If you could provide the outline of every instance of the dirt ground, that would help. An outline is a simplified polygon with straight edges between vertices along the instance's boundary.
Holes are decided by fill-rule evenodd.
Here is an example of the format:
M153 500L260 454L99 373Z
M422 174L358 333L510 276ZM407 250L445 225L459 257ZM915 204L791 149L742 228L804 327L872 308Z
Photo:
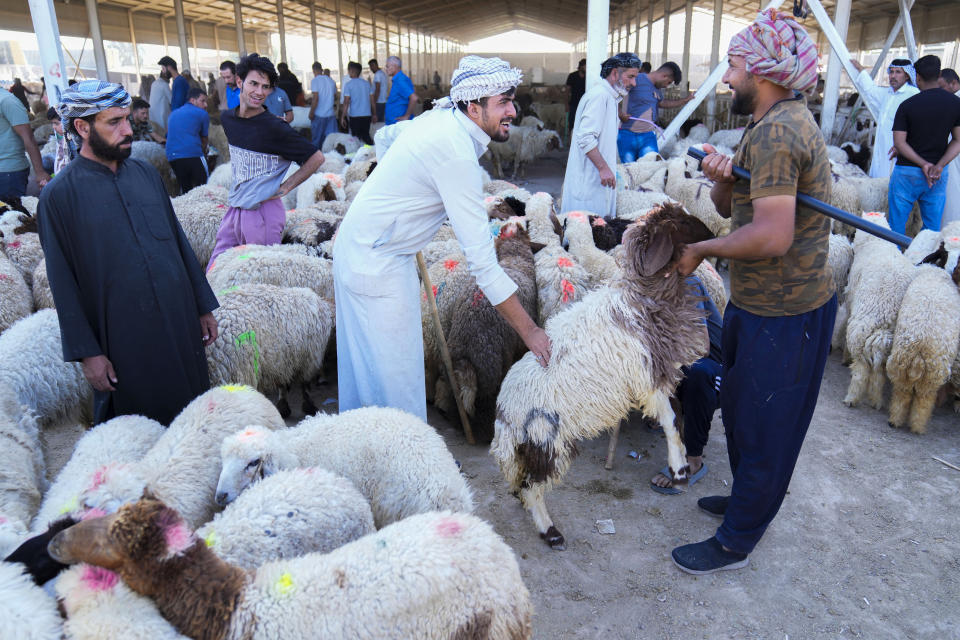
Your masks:
M547 495L547 502L555 522L567 539L567 551L555 552L540 540L529 516L510 494L485 446L467 446L455 419L451 422L431 408L429 421L443 435L473 487L479 516L487 519L514 549L535 605L534 636L541 639L711 638L817 639L822 638L960 638L960 474L931 459L933 455L960 465L960 417L947 406L937 409L925 436L888 428L885 414L868 408L849 409L841 403L850 377L836 353L828 361L818 405L784 504L745 569L697 578L678 571L668 556L672 547L710 537L719 523L696 508L698 497L728 493L731 480L722 425L717 413L706 450L709 473L682 496L663 496L649 490L649 479L665 464L666 445L662 435L648 430L637 415L622 429L613 471L603 470L608 437L580 443L580 452L562 485ZM63 427L46 433L51 476L64 464L80 431L75 427ZM559 152L531 167L529 189L557 192L564 156ZM334 375L315 394L315 401L325 412L337 411ZM599 534L595 521L612 518L616 533Z

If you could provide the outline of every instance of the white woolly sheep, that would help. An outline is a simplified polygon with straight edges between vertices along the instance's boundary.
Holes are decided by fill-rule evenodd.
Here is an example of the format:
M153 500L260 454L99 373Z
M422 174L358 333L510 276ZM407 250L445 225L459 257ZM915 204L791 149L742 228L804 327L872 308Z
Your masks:
M664 168L666 164L663 159L659 154L651 152L633 162L618 165L617 172L626 190L634 190L641 189L651 178L655 174Z
M218 167L222 165L230 163L230 152L229 143L222 125L218 124L211 124L208 129L208 141L209 145L217 150Z
M314 413L316 409L307 394L307 387L321 372L324 356L334 323L333 306L310 289L281 287L261 284L242 284L220 294L220 307L213 313L219 324L220 338L206 350L211 384L237 382L249 385L265 393L280 392L282 413L289 415L290 409L284 395L288 387L294 384L302 384L303 413Z
M245 569L255 569L266 561L292 558L314 552L326 553L375 531L373 516L367 500L348 479L320 468L307 467L280 471L255 483L242 493L211 521L197 530L197 534L222 560Z
M542 121L545 127L558 131L565 131L567 124L567 105L558 103L551 103L533 102L530 106L530 110L538 119Z
M206 185L221 187L230 190L233 185L232 164L228 162L218 162L216 167L210 175L207 181Z
M846 324L849 313L846 297L847 282L854 255L854 249L852 244L846 236L838 234L831 234L829 238L829 244L828 263L830 267L838 299L838 310L835 320L831 343L832 348L841 349L845 348Z
M168 194L172 196L178 194L180 190L174 174L167 159L164 147L153 141L134 141L131 145L131 153L130 157L144 161L153 166L158 172L164 184ZM228 153L226 159L230 159Z
M665 190L667 195L683 204L686 210L706 224L714 235L724 235L730 232L730 219L720 216L713 203L710 195L713 183L708 178L686 178L687 167L684 158L674 158L668 162L668 172Z
M948 273L938 266L921 265L903 297L898 313L891 351L886 363L886 370L892 384L889 423L895 427L903 427L909 418L910 429L913 433L924 434L940 388L949 379L951 365L957 356L960 337L960 292Z
M737 150L745 132L744 128L719 130L711 134L707 142L715 147L719 145L735 151ZM844 153L844 158L846 157Z
M80 494L98 468L113 464L130 464L139 461L164 433L165 427L158 422L142 416L119 416L87 430L76 444L68 462L60 471L43 497L43 501L30 529L35 532L41 531L60 516L81 509Z
M376 157L372 156L364 159L357 159L357 156L346 169L344 173L345 183L348 185L355 182L363 182L375 168L377 163Z
M620 270L614 258L595 246L592 229L587 214L575 211L567 214L564 221L564 246L576 259L579 264L590 274L593 288L598 287L619 276Z
M223 441L221 451L222 470L217 488L217 501L223 503L231 502L254 481L283 469L307 466L317 466L349 478L370 503L375 525L379 528L417 513L445 509L462 512L473 511L472 495L444 441L433 428L418 418L397 409L371 407L352 410L336 415L319 414L303 421L295 427L271 432L253 428L232 435Z
M923 229L912 239L910 244L904 251L904 255L912 265L920 264L922 260L937 250L940 245L941 239L941 232L928 229Z
M343 174L347 166L347 162L343 155L335 151L324 152L324 161L317 170L317 173L331 173L341 175Z
M172 203L175 214L201 266L205 266L210 259L216 244L216 236L228 207L228 192L225 188L209 184L196 187L186 194L172 199Z
M635 220L644 215L657 206L675 201L665 193L658 191L624 189L617 192L617 217L630 220Z
M343 188L343 178L337 174L329 173L318 173L311 176L298 186L296 190L296 208L300 209L311 206L319 202L328 201L342 201L346 198Z
M684 447L675 426L670 399L679 380L680 366L694 362L706 352L707 342L700 312L687 292L685 281L672 268L679 256L680 246L712 237L701 221L687 214L677 205L668 205L656 210L624 234L623 268L618 279L553 317L545 326L553 345L549 367L541 367L530 352L512 367L503 381L497 403L496 434L490 449L512 491L519 494L522 504L529 510L542 537L555 549L565 548L564 538L553 524L544 501L545 492L565 474L575 453L576 440L593 437L613 428L634 409L642 409L662 426L667 437L668 465L675 480L684 480L688 473ZM583 340L584 331L589 330L590 340Z
M37 265L43 258L43 252L38 233L30 232L3 238L3 251L19 272L28 287L32 285L32 274Z
M363 143L359 138L346 133L331 133L324 140L321 150L325 155L329 152L334 151L341 155L352 154L359 150Z
M8 385L16 394L20 403L25 405L35 412L42 424L50 424L60 419L73 418L89 424L92 420L92 388L84 377L79 363L63 361L60 329L56 312L51 309L44 309L22 319L0 334L0 361L17 364L13 366L0 367L0 383Z
M334 297L333 292L332 261L321 258L279 249L272 246L244 245L229 250L220 255L206 275L211 286L218 295L229 292L232 288L242 284L266 284L281 287L303 287L312 289L320 297L332 302Z
M44 462L36 418L28 408L20 404L12 389L0 384L0 436L5 444L0 450L0 512L5 518L27 524L35 514L47 485Z
M415 515L326 554L314 554L267 563L251 573L222 561L187 529L174 511L147 497L111 516L80 523L57 535L50 544L51 552L60 561L89 562L115 571L137 592L154 600L160 613L180 632L192 637L265 639L330 637L369 640L391 637L433 640L474 637L520 640L530 638L532 608L514 554L489 525L469 514L433 513Z
M48 278L44 259L39 262L34 270L32 280L32 299L35 310L47 309L51 309L55 308L53 297Z
M28 316L32 312L33 302L32 293L16 266L0 251L0 334L19 320Z
M438 262L445 259L456 259L462 262L465 260L460 243L454 239L439 241L433 240L427 244L421 252L428 267L431 267Z
M2 633L4 638L20 640L60 640L63 634L62 623L56 600L35 584L31 576L24 571L24 566L18 563L0 562L0 620L3 626Z

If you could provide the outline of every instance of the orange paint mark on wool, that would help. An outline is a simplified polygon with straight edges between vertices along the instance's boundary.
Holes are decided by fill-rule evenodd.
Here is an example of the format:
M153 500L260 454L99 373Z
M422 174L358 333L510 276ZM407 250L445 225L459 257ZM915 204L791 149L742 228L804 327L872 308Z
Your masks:
M592 225L596 227L602 227L607 225L606 221L602 218L598 217L593 220Z
M249 428L244 431L238 436L242 440L247 440L259 437L263 435L261 431Z
M452 271L459 265L460 261L451 259L449 259L444 262L444 268L449 271Z
M432 285L432 289L433 297L436 298L438 291L438 289L436 285Z
M567 217L576 220L581 221L585 221L587 218L585 213L577 211L568 213Z
M90 565L85 565L81 577L81 581L92 591L99 592L111 590L118 583L119 579L117 574L106 569Z
M557 260L557 265L560 267L564 267L568 268L574 266L571 260L565 257L559 257Z
M575 287L566 279L561 279L562 301L564 303L569 302L575 294Z
M464 529L462 523L452 518L444 518L435 525L435 530L438 536L442 538L450 538L457 537Z

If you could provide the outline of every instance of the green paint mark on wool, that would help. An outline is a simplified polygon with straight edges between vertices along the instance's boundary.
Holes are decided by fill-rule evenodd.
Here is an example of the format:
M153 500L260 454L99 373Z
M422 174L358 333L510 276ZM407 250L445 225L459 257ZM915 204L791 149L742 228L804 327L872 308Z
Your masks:
M66 504L64 504L59 511L59 515L69 513L78 510L80 505L79 504L78 498L75 494Z
M284 572L279 578L276 583L276 589L280 595L286 595L293 591L294 586L291 574L288 572Z
M204 542L207 547L213 547L217 542L215 534L213 530L210 530L204 538Z
M224 295L231 292L235 291L239 289L239 285L235 285L230 287L229 287L219 292L217 295Z
M237 260L246 260L251 258L253 254L244 254L237 257Z
M255 331L251 330L237 336L234 342L235 345L238 349L244 345L247 344L251 345L254 351L254 357L253 361L254 365L254 370L255 382L259 376L259 359L260 353Z

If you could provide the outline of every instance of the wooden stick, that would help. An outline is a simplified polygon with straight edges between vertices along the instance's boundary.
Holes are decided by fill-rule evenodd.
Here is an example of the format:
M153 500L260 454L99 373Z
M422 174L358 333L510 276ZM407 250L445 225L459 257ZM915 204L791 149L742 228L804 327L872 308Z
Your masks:
M422 253L418 252L416 256L418 269L421 275L423 286L429 305L443 361L451 389L455 399L461 423L468 443L472 445L476 444L469 421L463 406L460 389L455 377L451 358L440 321L439 313L427 268Z
M957 471L960 471L960 466L955 465L940 458L936 456L931 456L934 460L948 467Z

